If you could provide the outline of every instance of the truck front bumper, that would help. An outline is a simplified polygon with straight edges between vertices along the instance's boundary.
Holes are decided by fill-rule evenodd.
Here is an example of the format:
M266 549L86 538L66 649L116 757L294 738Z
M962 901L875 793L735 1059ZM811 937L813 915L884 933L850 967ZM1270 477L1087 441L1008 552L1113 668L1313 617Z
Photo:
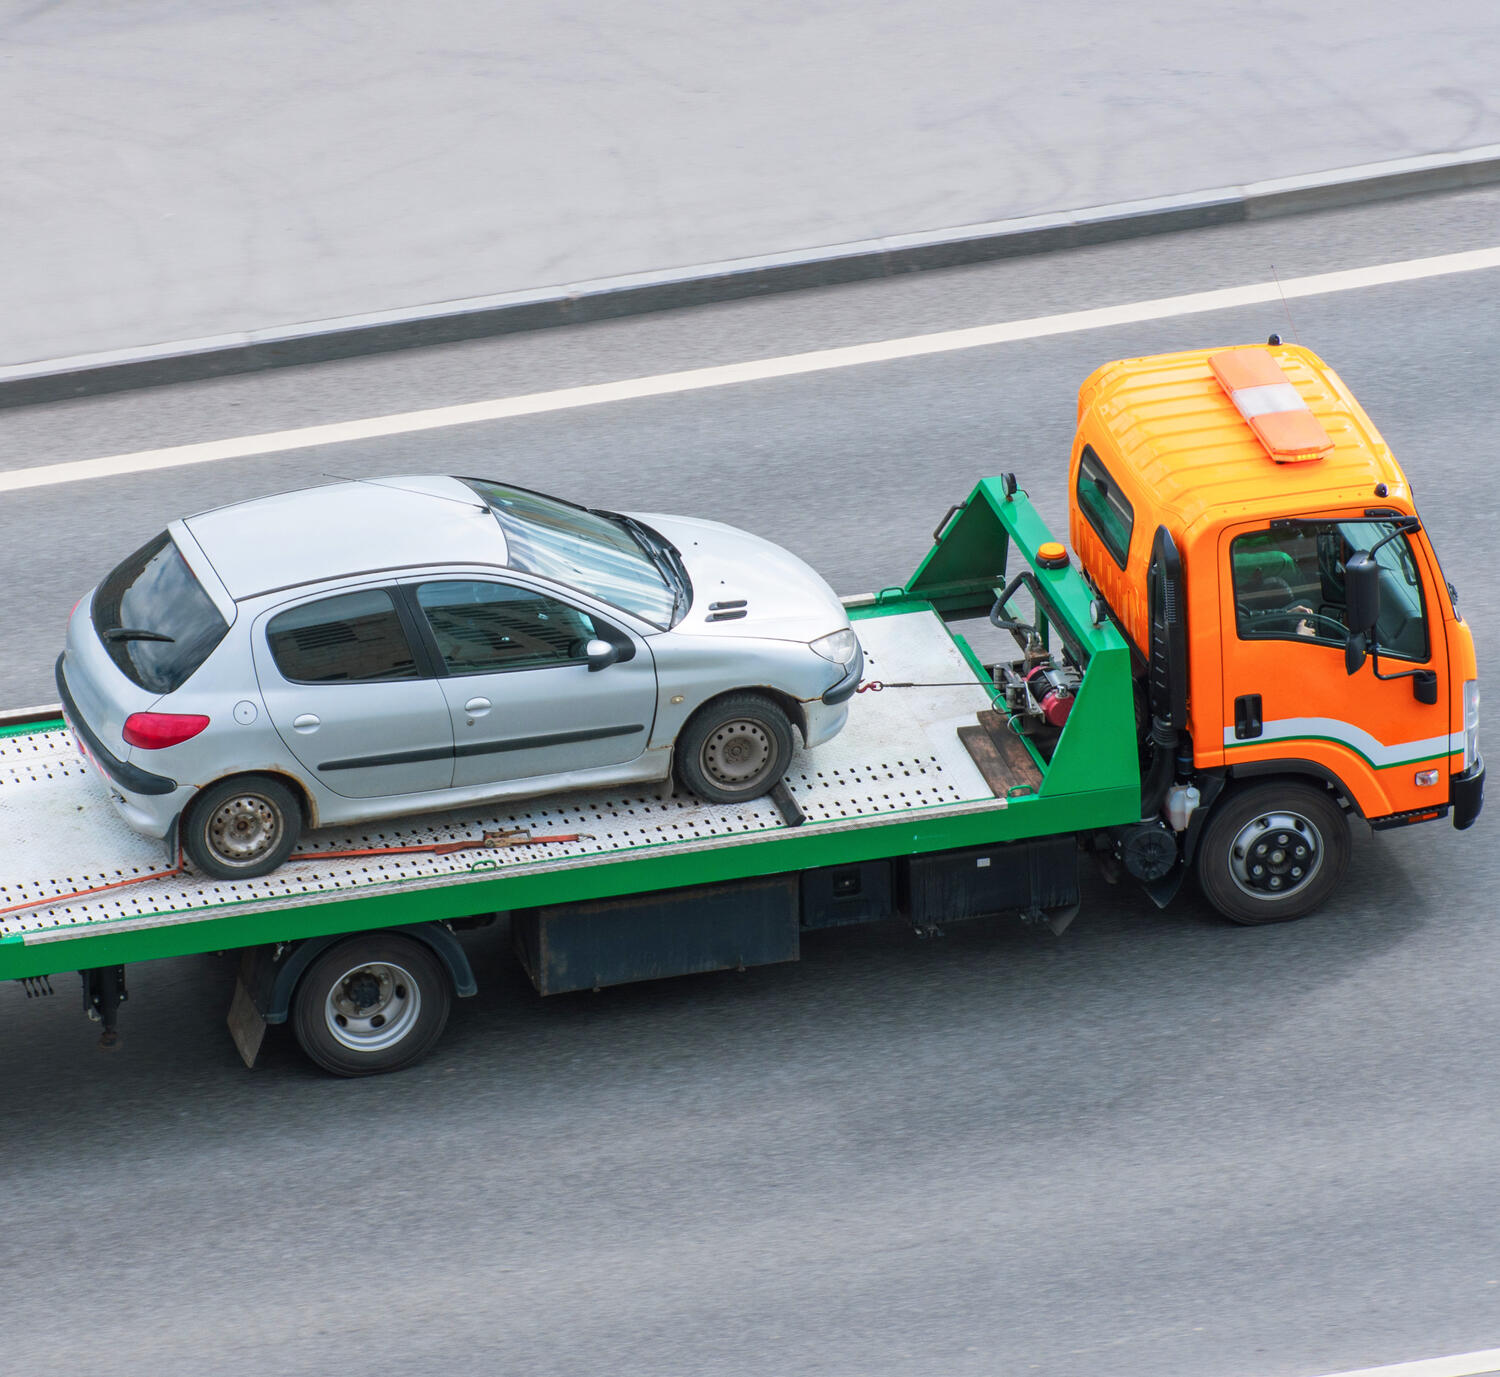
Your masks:
M1463 830L1471 826L1480 814L1483 800L1484 763L1481 757L1469 770L1452 776L1450 780L1450 794L1453 824L1456 829Z

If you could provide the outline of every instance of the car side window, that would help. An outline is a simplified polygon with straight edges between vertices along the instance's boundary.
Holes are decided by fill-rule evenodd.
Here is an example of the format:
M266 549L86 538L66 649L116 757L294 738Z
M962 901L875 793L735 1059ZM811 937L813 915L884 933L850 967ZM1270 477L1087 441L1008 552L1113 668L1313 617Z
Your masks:
M460 675L535 668L585 662L585 644L597 634L592 617L561 601L526 588L487 580L447 580L420 584L416 595L449 674Z
M266 629L267 643L277 668L286 680L302 683L345 683L417 678L419 670L389 591L373 589L337 595L287 610L271 618Z
M1134 524L1133 506L1089 445L1082 449L1076 491L1078 505L1086 519L1121 569L1125 567Z

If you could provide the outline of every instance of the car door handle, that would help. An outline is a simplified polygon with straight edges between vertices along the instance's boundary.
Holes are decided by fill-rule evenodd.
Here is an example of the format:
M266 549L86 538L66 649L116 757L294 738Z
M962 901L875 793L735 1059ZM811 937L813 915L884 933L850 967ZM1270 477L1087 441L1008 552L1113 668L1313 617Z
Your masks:
M492 707L491 701L483 697L477 696L472 698L464 705L465 712L473 716L480 716L490 711Z
M305 713L293 718L293 728L299 732L309 733L317 729L320 725L320 717L310 713Z

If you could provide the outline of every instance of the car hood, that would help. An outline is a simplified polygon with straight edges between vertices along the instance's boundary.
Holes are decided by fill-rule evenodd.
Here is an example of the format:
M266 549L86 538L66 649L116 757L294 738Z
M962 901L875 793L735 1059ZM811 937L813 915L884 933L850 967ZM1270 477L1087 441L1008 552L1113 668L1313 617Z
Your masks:
M678 549L693 585L693 601L689 611L673 630L696 635L746 636L806 643L849 626L846 610L827 582L802 560L769 541L722 523L686 517L632 512L633 517L662 534Z

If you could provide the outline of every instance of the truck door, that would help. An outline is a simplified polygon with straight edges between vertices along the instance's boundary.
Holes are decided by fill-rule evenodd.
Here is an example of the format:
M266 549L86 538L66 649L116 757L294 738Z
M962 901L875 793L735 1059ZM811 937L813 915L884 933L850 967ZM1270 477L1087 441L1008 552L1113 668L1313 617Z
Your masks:
M1227 530L1221 539L1220 566L1225 764L1283 760L1310 761L1342 782L1368 818L1437 806L1445 801L1450 729L1444 630L1422 553L1403 532L1377 550L1382 597L1376 636L1382 675L1422 669L1437 673L1436 702L1420 701L1422 678L1378 679L1371 661L1351 677L1345 667L1344 563L1357 550L1369 550L1398 529L1393 521L1360 517L1250 523Z

